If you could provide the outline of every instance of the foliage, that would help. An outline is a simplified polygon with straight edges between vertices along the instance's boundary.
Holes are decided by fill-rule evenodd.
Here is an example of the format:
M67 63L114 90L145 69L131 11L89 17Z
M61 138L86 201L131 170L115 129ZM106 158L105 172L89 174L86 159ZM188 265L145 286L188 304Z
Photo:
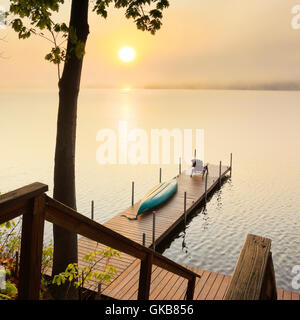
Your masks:
M0 269L0 273L6 272L5 273L4 289L0 289L0 300L6 300L15 299L17 295L17 289L16 285L17 281L15 272L16 268L16 260L13 258L16 252L20 250L20 230L16 231L21 219L19 219L17 223L14 220L8 221L0 225L0 265L5 268L1 270ZM0 274L0 280L4 276Z
M23 220L20 218L17 223L14 220L8 221L0 225L0 265L5 268L6 278L5 285L5 289L0 290L0 300L8 300L16 298L17 294L17 290L16 285L18 282L18 274L16 270L18 269L18 262L16 259L16 252L20 253L21 245L20 228L17 230L20 223ZM49 244L44 243L43 247L42 258L42 264L41 271L42 275L41 282L41 298L47 295L47 287L49 283L44 276L52 265L53 257L53 248L52 241L50 241ZM1 279L1 273L0 276Z
M53 14L58 13L61 5L64 4L64 0L10 0L10 8L6 15L12 17L10 24L12 28L18 35L20 39L28 39L32 34L40 36L51 42L52 46L51 50L45 57L46 60L57 65L58 71L58 76L60 79L60 64L68 59L67 50L63 45L68 39L70 46L69 53L74 52L79 60L85 53L84 49L85 44L77 38L77 31L63 23L54 22L52 18ZM152 35L161 28L163 15L162 11L169 6L169 0L97 0L93 2L92 11L104 18L108 17L108 7L113 4L115 8L126 8L125 17L128 19L133 19L138 29L145 31L149 31Z
M52 283L58 286L68 283L70 288L71 284L72 285L79 289L80 298L81 300L81 292L84 290L85 284L89 284L93 280L98 283L102 284L103 282L107 284L111 282L114 277L117 273L117 271L115 267L109 265L109 262L112 257L120 257L119 252L109 247L104 248L106 249L100 251L96 250L89 253L85 255L83 259L87 264L87 266L80 266L76 263L68 265L65 271L53 277ZM106 261L104 271L95 270L96 265L104 258Z

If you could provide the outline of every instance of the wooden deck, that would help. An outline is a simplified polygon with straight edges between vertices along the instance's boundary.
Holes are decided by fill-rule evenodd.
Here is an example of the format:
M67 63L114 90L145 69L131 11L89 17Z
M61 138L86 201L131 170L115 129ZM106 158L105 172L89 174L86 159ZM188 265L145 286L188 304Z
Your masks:
M155 240L156 246L163 242L178 225L184 221L184 192L187 192L186 203L186 211L187 217L205 198L205 179L200 176L194 176L192 178L184 172L178 176L178 191L171 199L162 206L155 210L156 221ZM127 300L137 300L140 265L141 261L121 252L121 258L112 258L108 264L116 266L118 273L116 277L108 286L102 285L102 294L107 297L114 299ZM139 204L139 202L131 206L108 221L103 225L125 236L138 243L142 243L143 233L146 235L146 247L152 247L152 237L153 217L152 212L145 214L138 220L130 220L123 216L134 218L136 214ZM154 265L152 271L150 298L152 300L184 300L187 286L187 280ZM228 276L209 271L205 271L190 267L184 266L202 276L197 279L194 296L194 300L222 300L230 280L230 276ZM96 248L103 248L103 245L97 243L82 236L78 241L79 253L79 264L84 265L83 256ZM207 183L207 193L212 193L219 183L219 166L210 165ZM284 290L278 289L278 300L300 300L300 295ZM223 180L230 169L230 167L222 166L221 171L221 176ZM96 269L103 270L105 267L105 259L101 259ZM95 290L97 285L92 283L90 288Z

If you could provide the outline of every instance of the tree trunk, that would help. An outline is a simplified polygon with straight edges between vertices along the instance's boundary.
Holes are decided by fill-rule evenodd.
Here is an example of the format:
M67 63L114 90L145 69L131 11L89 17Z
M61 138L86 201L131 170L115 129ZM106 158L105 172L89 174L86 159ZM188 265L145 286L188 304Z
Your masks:
M74 45L68 40L67 53L67 59L65 63L63 73L59 83L59 105L57 125L57 131L55 157L54 178L54 191L53 198L76 210L75 175L75 156L76 134L77 108L77 103L80 84L83 57L77 58L73 49ZM53 268L52 275L56 275L65 270L68 264L73 263L77 263L78 259L77 238L77 234L72 233L60 227L53 225L54 247ZM70 24L76 32L79 41L85 44L89 33L88 18L88 0L73 0L71 10ZM66 299L66 288L62 287L57 290L52 288L52 293L56 299ZM74 291L68 298L75 298Z

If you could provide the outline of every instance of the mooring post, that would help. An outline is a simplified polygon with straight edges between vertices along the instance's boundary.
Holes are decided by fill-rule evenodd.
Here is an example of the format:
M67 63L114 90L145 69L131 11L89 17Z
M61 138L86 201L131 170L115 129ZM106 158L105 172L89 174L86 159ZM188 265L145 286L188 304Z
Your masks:
M153 228L152 237L153 249L155 252L155 211L153 211Z
M230 178L232 174L232 152L230 155Z
M185 225L186 223L186 206L187 192L184 192L184 215Z
M181 173L181 156L179 159L179 176Z
M219 187L221 187L221 183L222 169L222 161L220 161L219 170Z
M208 172L206 172L205 179L205 204L207 200L207 184L208 176Z
M132 206L134 206L134 181L132 181Z
M102 282L98 283L97 293L96 296L96 300L101 300L101 283Z
M142 242L144 247L146 244L146 235L147 234L143 233L143 237Z
M160 168L159 179L159 183L161 183L162 179L162 168Z
M92 199L91 204L91 219L94 220L94 202Z

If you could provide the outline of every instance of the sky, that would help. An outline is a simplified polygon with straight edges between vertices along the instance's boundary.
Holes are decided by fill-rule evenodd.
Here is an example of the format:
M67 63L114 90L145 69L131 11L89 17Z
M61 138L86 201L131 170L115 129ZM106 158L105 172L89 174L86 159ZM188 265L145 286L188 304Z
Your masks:
M149 88L174 87L178 88L227 87L245 87L265 86L273 88L300 85L300 30L295 30L290 26L294 15L290 12L294 6L300 4L299 0L170 0L170 6L164 13L162 29L154 36L136 29L135 24L124 17L124 10L110 8L107 20L98 16L90 10L89 18L90 30L83 67L81 87L86 88L115 87ZM56 67L43 59L49 51L49 43L42 38L34 37L27 40L19 40L14 32L8 28L4 30L0 29L0 37L5 37L5 41L0 41L0 50L2 57L0 61L0 88L55 88L57 84L57 72ZM132 46L136 52L136 59L130 63L123 63L118 57L118 50L125 45ZM55 18L59 21L69 21L70 1L68 0ZM8 8L8 0L0 0L0 6Z

